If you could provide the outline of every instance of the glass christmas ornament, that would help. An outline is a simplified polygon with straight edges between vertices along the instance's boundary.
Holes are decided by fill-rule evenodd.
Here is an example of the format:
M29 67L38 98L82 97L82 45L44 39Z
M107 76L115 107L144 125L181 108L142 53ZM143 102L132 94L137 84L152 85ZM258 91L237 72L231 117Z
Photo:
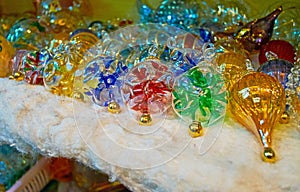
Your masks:
M80 45L78 45L74 42L64 42L54 49L53 50L53 57L45 63L43 75L43 79L45 87L50 91L55 94L68 96L72 96L73 93L75 73L78 67L82 63L83 59L83 54L80 50Z
M213 44L209 43L205 43L203 40L196 36L190 33L186 33L184 34L179 34L175 36L170 37L167 42L166 44L167 46L170 50L169 57L170 57L170 61L172 64L170 68L176 76L177 76L195 66L199 63L206 60L206 61L210 61L214 58L215 54L215 49Z
M216 62L218 66L219 71L221 72L225 83L226 89L230 91L233 85L240 79L249 72L254 70L252 65L248 58L245 55L233 52L224 52L226 53L221 53L217 54L216 58Z
M288 81L288 76L291 72L292 67L293 69L293 64L290 62L286 60L278 59L275 59L268 61L263 64L259 67L257 71L262 72L269 75L274 77L280 82L284 89L285 88Z
M87 50L92 48L99 40L97 36L91 31L88 29L78 29L74 31L70 34L69 41L73 41L75 43L80 47L80 51L83 55L87 56L86 53L88 53Z
M248 23L241 28L236 34L235 38L243 45L246 50L250 52L259 50L262 45L265 44L271 39L273 31L274 25L276 19L282 11L282 7L280 6L272 12L266 16L262 18L254 20Z
M4 37L0 35L0 77L8 77L12 72L12 64L10 61L10 60L13 56L15 52L14 48L12 46Z
M12 26L15 22L19 19L20 15L13 14L9 14L7 15L1 14L0 23L0 35L1 35L5 37ZM24 18L24 15L22 15L23 17L21 18Z
M286 84L286 88L285 90L287 97L288 113L291 117L292 118L297 118L297 116L300 116L300 66L298 62L291 70L291 72L288 76L288 80ZM300 120L300 119L298 120L299 122Z
M11 58L12 66L12 73L9 77L10 79L14 79L15 80L20 81L24 79L23 72L22 74L20 67L21 69L23 58L28 52L30 52L29 50L21 49L20 50L16 50L16 51L12 59Z
M293 64L286 60L276 59L265 62L263 65L262 65L259 67L257 71L262 72L269 75L274 77L280 82L284 89L286 89L288 80L288 76L291 72L292 67L293 69ZM289 106L289 105L286 106L286 110L283 114L281 120L280 118L280 123L285 124L289 122L289 115L287 111Z
M208 127L216 122L224 116L225 112L226 100L225 98L226 92L222 78L221 74L216 72L211 65L209 66L203 64L198 66L197 66L190 69L185 73L180 76L176 77L174 84L172 93L173 95L173 99L172 106L175 111L184 121L189 123L189 133L191 137L197 137L201 136L203 132L202 127Z
M286 60L292 63L295 63L296 59L296 53L295 49L289 42L282 40L272 40L267 43L263 45L262 46L260 50L259 57L259 63L262 64L266 62L272 58L269 57L276 57L277 59L281 59Z
M173 76L172 72L168 70L168 67L156 59L148 59L134 66L126 75L122 86L121 91L125 104L128 108L134 115L136 119L140 125L152 125L155 120L151 119L153 114L163 114L170 107L171 103L171 92L173 80Z
M279 81L272 77L263 73L259 72L252 72L241 79L234 85L231 91L229 99L230 110L236 120L242 124L245 127L254 133L262 145L264 149L262 155L262 159L267 162L275 162L276 158L275 153L272 148L272 139L271 137L272 131L285 109L285 94L284 90Z
M8 41L12 43L13 47L17 49L37 50L42 48L48 44L49 38L48 40L49 35L46 32L46 28L40 24L38 20L36 19L22 19L18 21L10 28L10 29L6 37Z
M45 86L55 94L69 96L73 96L74 90L80 89L82 85L82 75L81 71L85 68L85 66L88 60L95 56L89 49L96 44L98 40L97 36L92 33L88 30L79 30L71 34L70 41L65 41L52 48L50 52L53 52L53 58L46 62L43 75Z
M50 53L46 50L38 50L40 51L35 51L29 52L25 55L22 58L22 63L20 67L18 72L21 73L27 83L37 85L43 85L43 76L44 66L45 64L51 57Z
M104 36L102 35L108 32L105 29L106 26L105 26L104 22L100 21L94 21L90 23L88 27L88 29L92 31L95 35L96 34L99 39L100 39Z
M83 72L83 83L82 88L83 86L82 92L89 97L91 97L93 102L98 105L102 106L107 107L108 111L112 113L118 113L121 111L120 104L122 100L120 89L122 82L121 78L125 75L127 71L127 67L120 61L115 58L109 56L103 55L99 56L89 62L86 66Z

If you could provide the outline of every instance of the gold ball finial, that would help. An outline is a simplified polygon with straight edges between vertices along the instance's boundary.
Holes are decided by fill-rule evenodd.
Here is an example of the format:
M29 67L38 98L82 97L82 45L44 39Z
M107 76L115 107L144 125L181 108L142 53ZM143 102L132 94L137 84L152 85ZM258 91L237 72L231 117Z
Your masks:
M148 126L152 125L152 118L150 114L149 113L146 113L142 114L139 120L139 124L143 126Z
M189 125L189 130L188 128L189 135L193 138L199 137L203 135L203 130L202 126L200 122L194 121L195 122L191 122L193 123Z
M121 109L119 104L117 102L113 101L109 103L107 107L108 111L109 112L113 114L115 114L120 113Z
M289 114L285 111L281 116L280 121L279 119L279 123L284 124L288 124L290 120L290 118Z
M271 163L274 163L276 160L276 158L274 150L270 147L265 147L263 152L262 157L263 161Z

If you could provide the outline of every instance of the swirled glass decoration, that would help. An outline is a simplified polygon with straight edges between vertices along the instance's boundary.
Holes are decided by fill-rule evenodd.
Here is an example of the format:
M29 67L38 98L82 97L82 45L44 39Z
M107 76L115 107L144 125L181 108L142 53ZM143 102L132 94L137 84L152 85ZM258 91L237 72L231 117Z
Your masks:
M208 127L216 122L224 116L226 107L226 90L224 86L224 82L222 78L221 74L215 71L212 65L201 64L190 69L185 73L177 77L174 84L172 93L173 95L173 100L172 104L175 111L184 121L190 123L189 128L189 132L192 137L196 137L201 136L203 132L202 127Z

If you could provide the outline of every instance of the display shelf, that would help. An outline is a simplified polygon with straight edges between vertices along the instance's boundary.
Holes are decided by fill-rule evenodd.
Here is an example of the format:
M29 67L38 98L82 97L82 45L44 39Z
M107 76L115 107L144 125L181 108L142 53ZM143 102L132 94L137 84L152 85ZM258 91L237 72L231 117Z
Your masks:
M277 162L273 164L263 162L260 157L261 147L254 135L226 115L224 126L219 129L206 130L206 135L197 139L187 140L187 132L176 134L170 138L159 138L158 141L170 139L180 143L184 141L185 146L173 146L182 149L180 153L173 154L166 150L157 151L158 154L170 155L168 161L156 165L148 166L146 164L151 157L145 153L133 156L129 153L127 155L113 151L105 131L115 127L116 132L120 126L113 116L106 115L107 119L96 118L99 109L102 115L108 113L90 104L81 103L71 98L60 97L47 92L43 86L32 86L27 84L6 79L0 79L0 121L1 131L0 136L1 140L13 143L20 149L29 144L33 149L45 155L73 158L85 164L110 175L111 180L117 179L134 191L279 191L300 191L300 185L300 133L295 122L285 125L277 125L273 132L273 146L277 153ZM172 119L166 122L162 128L172 125ZM112 157L120 161L108 162L104 160ZM131 165L145 165L145 167L127 167ZM120 142L125 143L130 141L120 138ZM180 129L186 129L179 121ZM85 125L84 129L80 128L81 125ZM95 146L102 150L97 151ZM111 122L109 125L103 122Z

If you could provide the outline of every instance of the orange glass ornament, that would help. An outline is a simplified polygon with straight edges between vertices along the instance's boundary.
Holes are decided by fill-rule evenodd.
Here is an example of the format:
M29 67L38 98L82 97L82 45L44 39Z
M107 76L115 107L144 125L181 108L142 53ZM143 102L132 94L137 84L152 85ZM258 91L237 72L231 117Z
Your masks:
M15 52L14 48L12 46L4 37L0 35L0 77L8 77L12 72L12 64L10 61L13 56Z
M225 83L226 88L227 90L231 90L231 89L235 82L236 82L250 71L254 70L250 62L245 55L238 53L230 51L228 52L222 53L217 56L216 61L217 64L221 73L222 73Z
M257 137L260 141L264 148L262 159L267 162L275 162L275 153L271 147L271 143L272 141L271 136L272 130L284 111L285 107L285 93L283 88L279 82L274 78L268 75L258 72L254 72L245 76L236 83L233 87L230 96L229 100L230 108L231 112L236 119L244 126L253 132Z

